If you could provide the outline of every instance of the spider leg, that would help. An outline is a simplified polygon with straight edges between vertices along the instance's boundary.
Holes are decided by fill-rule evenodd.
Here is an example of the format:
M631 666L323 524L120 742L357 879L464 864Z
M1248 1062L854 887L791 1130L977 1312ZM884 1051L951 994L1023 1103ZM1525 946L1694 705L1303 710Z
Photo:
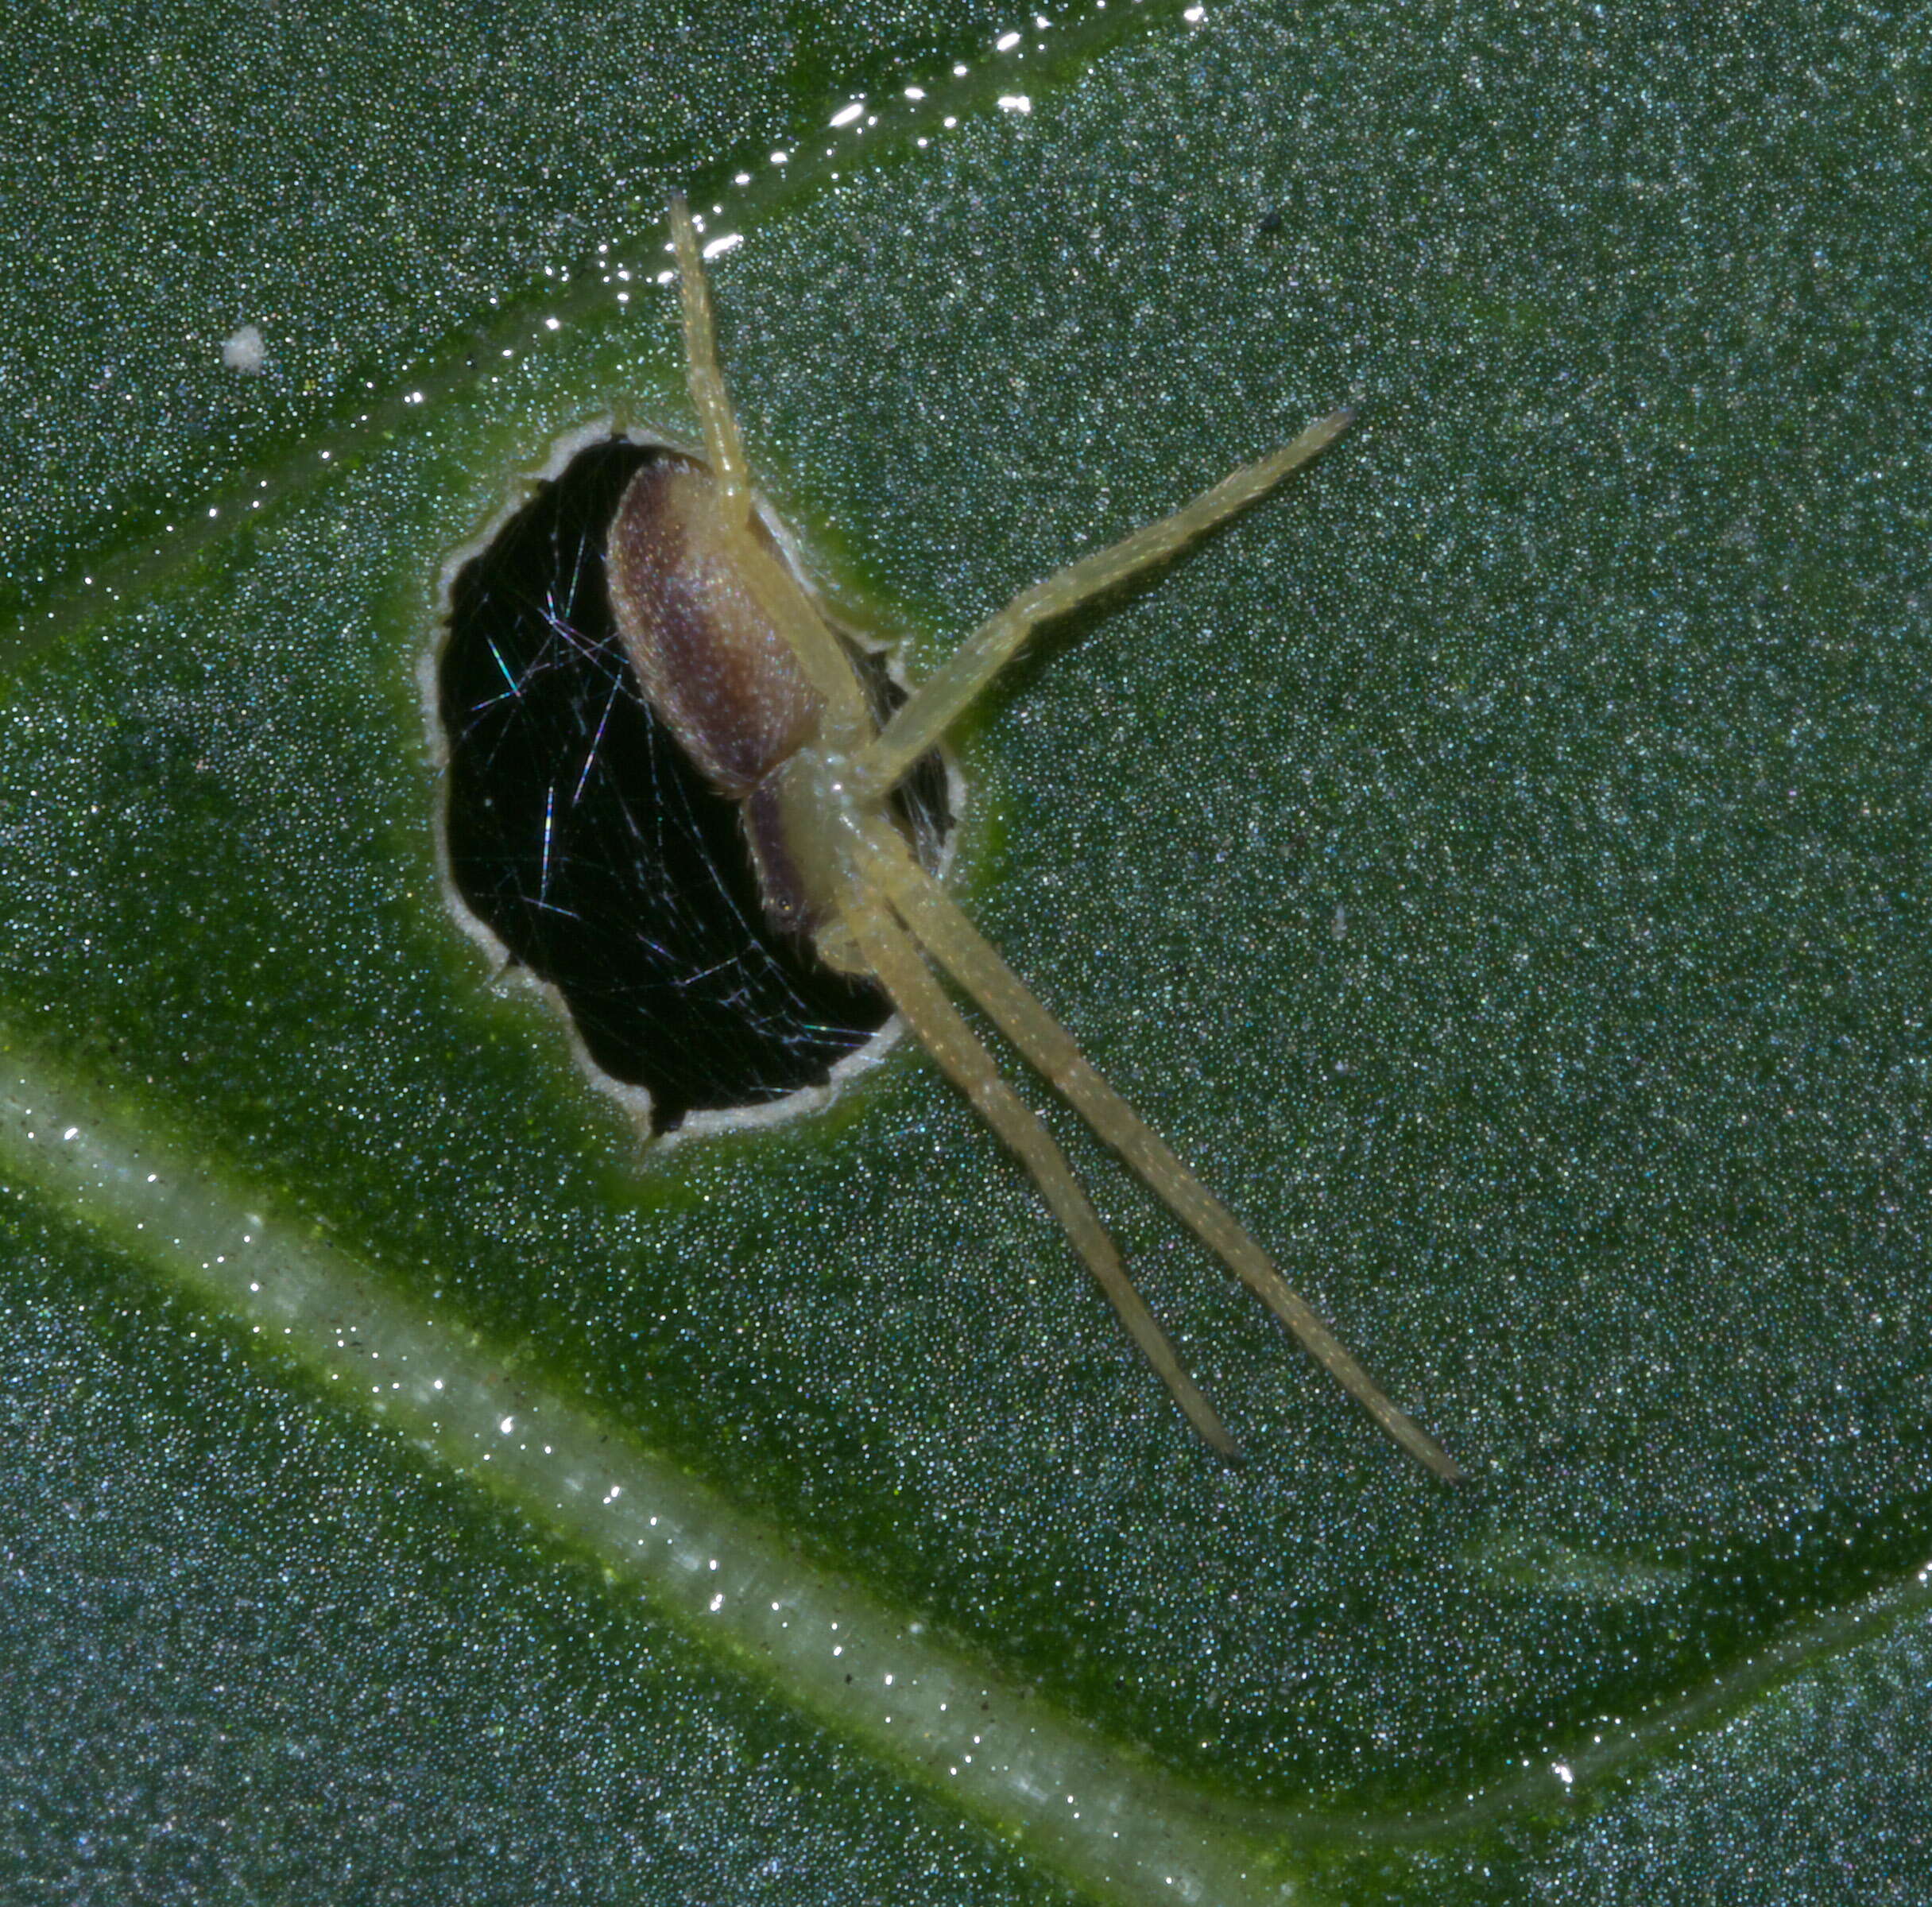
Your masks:
M1345 409L1318 421L1284 448L1236 471L1171 516L1143 527L1108 548L1081 559L1022 592L970 635L945 663L917 686L878 735L854 758L850 785L863 794L882 795L927 753L1016 654L1032 629L1142 570L1168 559L1229 517L1256 500L1342 434L1354 416Z
M1018 1156L1143 1354L1163 1379L1190 1422L1213 1448L1230 1458L1239 1455L1231 1436L1183 1366L1174 1347L1129 1279L1117 1250L1060 1149L1000 1075L990 1056L935 980L917 949L884 907L862 892L850 889L842 900L842 912L861 949L897 1010L939 1067L965 1094L998 1137Z
M721 493L721 503L738 524L748 523L752 507L749 472L734 410L719 363L708 282L700 247L683 192L672 195L669 214L678 266L689 393L701 422L709 464Z
M684 196L680 192L670 200L669 214L678 265L689 393L701 424L715 496L718 530L727 541L732 565L773 625L780 631L829 712L829 725L839 736L869 735L873 728L864 694L842 645L803 590L793 581L767 540L754 531L749 469L718 355L715 328L702 251Z
M911 856L877 841L865 871L884 886L912 934L942 969L987 1013L1027 1060L1076 1108L1097 1135L1118 1153L1139 1176L1282 1320L1308 1351L1397 1443L1446 1481L1461 1480L1465 1475L1451 1456L1386 1396L1316 1312L1290 1288L1258 1243L1083 1056L1078 1046L935 881Z

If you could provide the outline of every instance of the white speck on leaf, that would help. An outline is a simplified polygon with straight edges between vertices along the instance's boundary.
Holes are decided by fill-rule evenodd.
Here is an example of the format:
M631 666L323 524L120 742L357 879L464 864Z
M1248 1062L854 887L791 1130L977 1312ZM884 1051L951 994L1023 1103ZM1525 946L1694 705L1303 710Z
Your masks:
M241 325L223 341L220 349L222 362L226 368L250 374L260 374L265 365L265 343L259 328L251 324Z

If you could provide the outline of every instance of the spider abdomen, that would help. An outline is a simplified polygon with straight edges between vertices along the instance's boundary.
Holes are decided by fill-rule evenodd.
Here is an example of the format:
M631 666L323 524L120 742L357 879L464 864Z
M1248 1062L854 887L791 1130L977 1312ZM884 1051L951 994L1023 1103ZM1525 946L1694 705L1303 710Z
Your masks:
M611 521L607 540L606 572L616 625L646 697L707 779L721 792L741 801L780 765L818 734L823 707L788 642L761 601L757 585L796 589L762 523L734 521L718 506L718 485L707 467L684 458L664 457L643 467L630 482Z

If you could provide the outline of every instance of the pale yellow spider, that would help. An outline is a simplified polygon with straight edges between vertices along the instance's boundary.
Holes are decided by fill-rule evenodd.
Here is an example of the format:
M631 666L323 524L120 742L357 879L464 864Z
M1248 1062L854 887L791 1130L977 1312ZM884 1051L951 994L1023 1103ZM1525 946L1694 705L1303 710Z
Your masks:
M792 574L757 515L738 427L718 361L708 285L695 230L681 195L670 209L680 283L689 390L702 424L708 463L668 457L642 468L625 491L608 530L607 572L616 625L649 700L714 785L740 803L765 909L779 926L807 935L832 967L877 979L912 1033L1026 1166L1074 1246L1192 1425L1214 1449L1232 1457L1237 1447L1129 1279L1113 1244L1054 1140L1000 1075L992 1058L935 980L927 960L947 973L1160 1199L1217 1253L1391 1436L1443 1479L1463 1475L1454 1459L1384 1393L1236 1220L1112 1088L919 862L888 808L890 793L1015 655L1032 628L1167 558L1266 492L1342 433L1352 413L1337 411L1269 456L1239 470L1177 513L1031 587L985 623L879 727L843 644Z

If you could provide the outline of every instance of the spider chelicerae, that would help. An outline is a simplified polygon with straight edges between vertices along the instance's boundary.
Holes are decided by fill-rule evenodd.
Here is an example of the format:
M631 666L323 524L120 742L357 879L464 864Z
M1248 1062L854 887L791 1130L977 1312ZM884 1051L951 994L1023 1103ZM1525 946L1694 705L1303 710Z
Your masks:
M1455 1460L1385 1395L1238 1222L1086 1060L1073 1041L920 864L889 808L891 793L1020 650L1030 630L1175 553L1266 493L1342 434L1353 413L1336 411L1271 455L1241 468L1177 512L1029 587L981 626L880 726L845 645L790 569L757 512L738 427L719 366L708 282L694 224L681 195L671 203L691 396L702 424L706 459L664 458L642 468L625 490L607 532L606 571L616 626L648 700L713 785L739 803L765 913L780 927L805 936L832 968L876 979L920 1043L1024 1165L1134 1339L1203 1440L1229 1457L1237 1447L1129 1278L1117 1250L1059 1147L1005 1079L933 971L949 979L1167 1205L1213 1250L1395 1440L1443 1479L1462 1477Z

